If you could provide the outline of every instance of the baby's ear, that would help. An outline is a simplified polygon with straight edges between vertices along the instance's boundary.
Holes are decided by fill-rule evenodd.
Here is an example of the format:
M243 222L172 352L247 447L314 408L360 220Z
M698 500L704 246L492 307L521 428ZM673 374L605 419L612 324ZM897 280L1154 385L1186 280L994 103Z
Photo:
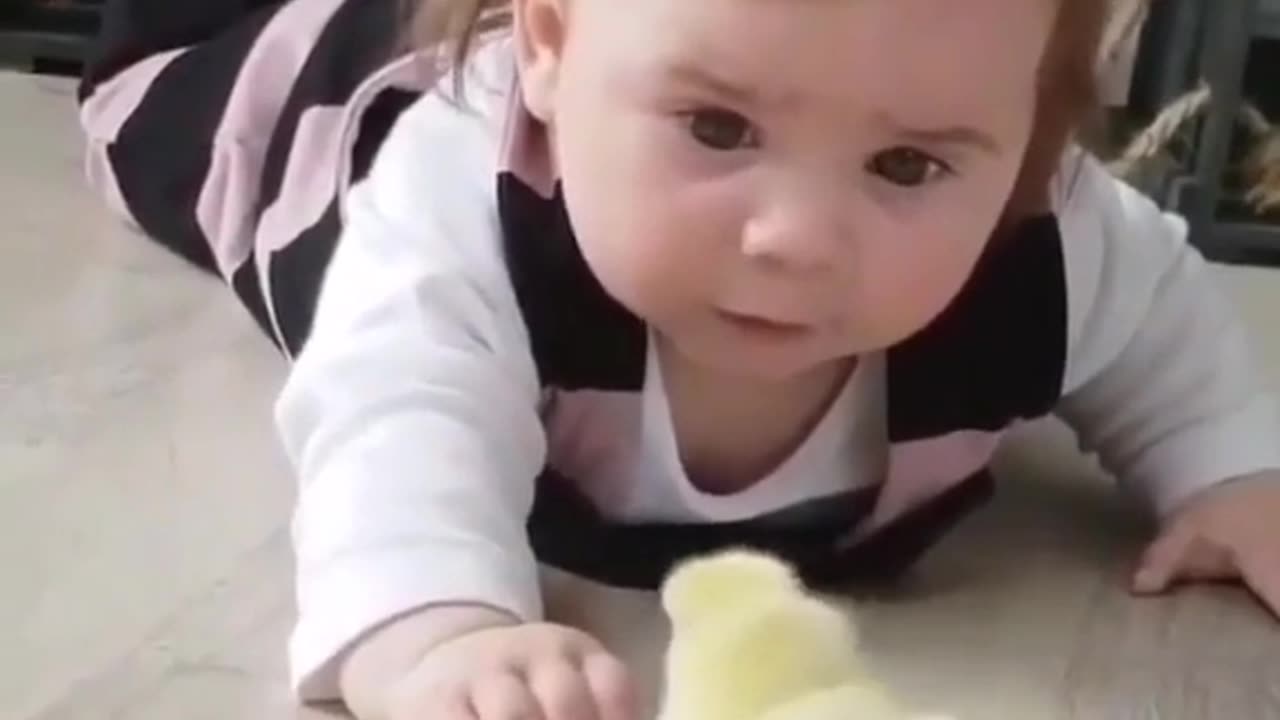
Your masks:
M707 617L722 615L735 608L748 608L757 603L800 591L801 583L791 567L773 556L755 551L735 549L691 559L677 566L667 578L662 589L662 606L675 626L680 626Z
M513 13L515 54L524 103L529 112L543 123L549 123L553 113L555 93L563 53L566 31L564 0L515 0L512 4Z

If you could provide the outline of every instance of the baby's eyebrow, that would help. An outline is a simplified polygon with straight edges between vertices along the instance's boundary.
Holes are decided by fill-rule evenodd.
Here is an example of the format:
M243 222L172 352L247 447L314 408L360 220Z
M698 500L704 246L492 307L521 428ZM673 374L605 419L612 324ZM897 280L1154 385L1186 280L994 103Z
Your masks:
M802 94L798 92L779 93L766 93L755 87L735 82L698 64L687 61L674 60L660 65L659 72L664 81L691 88L696 88L712 94L731 105L742 108L783 107L795 107L801 104ZM1001 153L1001 145L992 135L973 126L957 125L933 128L913 127L883 110L877 113L877 119L895 135L915 144L937 146L970 147L988 154L997 155Z
M798 98L789 94L785 96L766 95L757 88L731 81L696 64L680 61L674 61L662 64L660 74L666 81L707 91L733 104L741 106L755 106L783 104L793 102Z
M888 125L894 128L895 133L915 143L931 145L969 146L990 154L999 154L1001 149L1000 144L989 134L973 127L960 125L937 128L908 128L895 121L889 121Z

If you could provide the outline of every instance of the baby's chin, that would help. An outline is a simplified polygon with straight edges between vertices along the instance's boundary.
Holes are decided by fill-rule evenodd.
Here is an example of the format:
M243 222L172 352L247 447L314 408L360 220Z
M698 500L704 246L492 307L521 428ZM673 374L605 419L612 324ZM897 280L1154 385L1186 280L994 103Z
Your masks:
M683 357L708 371L740 380L771 384L781 384L809 379L814 376L850 367L856 363L857 353L845 353L819 349L816 342L810 345L801 341L791 345L785 341L777 343L767 341L759 343L727 341L723 338L691 337L670 337L670 341Z

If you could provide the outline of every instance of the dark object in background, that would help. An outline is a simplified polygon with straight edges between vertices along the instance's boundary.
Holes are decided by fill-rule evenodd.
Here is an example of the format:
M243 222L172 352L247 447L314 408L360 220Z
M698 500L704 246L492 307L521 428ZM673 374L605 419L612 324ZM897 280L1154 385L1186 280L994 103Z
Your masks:
M100 26L100 12L104 0L0 0L0 66L36 72L72 75L79 75Z
M1141 124L1204 80L1211 91L1211 100L1194 128L1185 164L1158 182L1152 194L1164 205L1185 215L1190 223L1192 240L1210 259L1223 262L1280 266L1280 225L1271 215L1261 216L1239 200L1244 187L1254 182L1240 176L1241 162L1260 141L1241 131L1246 106L1261 112L1269 124L1276 124L1276 43L1280 41L1280 0L1159 0L1151 5L1151 14L1142 39L1129 110Z

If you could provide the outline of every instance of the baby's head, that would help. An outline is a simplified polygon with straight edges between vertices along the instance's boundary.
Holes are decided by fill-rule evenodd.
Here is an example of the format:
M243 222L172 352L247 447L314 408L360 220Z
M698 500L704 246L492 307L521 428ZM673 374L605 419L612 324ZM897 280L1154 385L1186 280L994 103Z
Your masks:
M445 13L456 34L467 35L483 17L512 17L525 104L548 128L566 206L582 252L604 287L695 361L723 372L784 379L844 357L888 347L921 330L952 301L996 230L1045 209L1050 185L1070 136L1092 105L1095 60L1110 0L428 0Z

